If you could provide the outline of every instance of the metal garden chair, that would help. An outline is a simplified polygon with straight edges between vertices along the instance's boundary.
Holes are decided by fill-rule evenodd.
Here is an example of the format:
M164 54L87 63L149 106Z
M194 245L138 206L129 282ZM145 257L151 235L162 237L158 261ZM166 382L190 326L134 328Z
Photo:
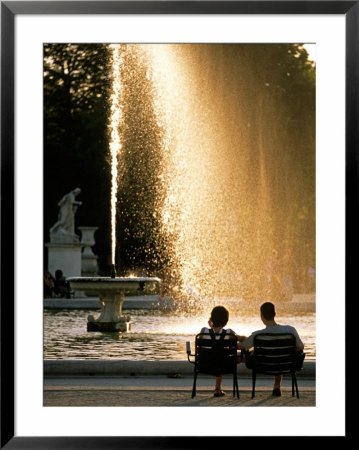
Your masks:
M296 340L294 334L284 333L277 334L271 333L259 333L254 338L254 350L250 353L245 351L246 359L246 367L252 370L252 399L255 395L256 374L281 375L290 374L292 379L292 396L294 396L294 387L295 387L297 398L299 398L298 386L296 376L296 371L300 370L305 356L304 352L298 359L298 353L296 349Z
M220 334L215 333L211 334L200 333L196 335L195 342L195 354L191 354L190 343L187 341L187 349L188 361L194 365L194 377L192 393L192 399L196 394L196 385L197 377L199 373L216 376L231 374L233 375L233 398L237 392L237 398L239 398L238 382L237 377L237 365L238 361L237 354L237 336L231 333L226 333L225 331ZM195 358L193 362L190 358L191 356Z

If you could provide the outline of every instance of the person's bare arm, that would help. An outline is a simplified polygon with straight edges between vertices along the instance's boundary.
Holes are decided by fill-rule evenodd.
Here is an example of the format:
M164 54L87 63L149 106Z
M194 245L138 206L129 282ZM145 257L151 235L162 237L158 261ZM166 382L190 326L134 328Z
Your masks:
M241 344L241 342L245 340L248 337L240 335L239 335L232 330L231 331L237 338L237 347L239 350L242 349Z
M297 351L302 351L304 348L304 344L299 336L299 335L297 331L298 330L295 330L295 334L294 332L296 339L296 347Z

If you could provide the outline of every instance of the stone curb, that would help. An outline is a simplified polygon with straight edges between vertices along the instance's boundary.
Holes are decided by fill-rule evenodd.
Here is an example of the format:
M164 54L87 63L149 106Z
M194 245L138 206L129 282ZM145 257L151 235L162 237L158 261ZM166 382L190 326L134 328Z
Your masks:
M158 375L172 376L177 374L192 376L194 366L185 360L173 361L162 360L156 361L137 361L119 360L115 361L101 360L92 361L74 360L44 360L44 376L63 376L78 375L87 376L100 375L105 376L120 375L135 376ZM316 366L315 361L305 361L303 370L297 373L298 378L315 378ZM243 363L238 366L238 376L251 377L251 370L247 369Z

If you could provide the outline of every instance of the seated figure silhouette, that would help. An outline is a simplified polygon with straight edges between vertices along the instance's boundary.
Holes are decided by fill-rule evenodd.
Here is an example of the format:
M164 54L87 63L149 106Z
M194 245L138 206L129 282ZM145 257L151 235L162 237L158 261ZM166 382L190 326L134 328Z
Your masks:
M71 291L69 281L68 283L63 275L63 274L62 270L58 269L55 273L54 287L53 290L56 295L62 298L66 297L67 299L71 298Z

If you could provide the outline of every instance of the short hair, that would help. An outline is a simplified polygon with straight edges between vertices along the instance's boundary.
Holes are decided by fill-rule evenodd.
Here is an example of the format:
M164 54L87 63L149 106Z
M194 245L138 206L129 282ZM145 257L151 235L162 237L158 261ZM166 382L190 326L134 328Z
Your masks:
M261 313L263 317L267 320L273 320L275 316L275 308L274 304L270 302L265 302L267 303L262 304L260 308Z
M229 319L229 311L223 306L217 306L212 309L212 310L210 319L213 324L214 327L222 327L226 325Z
M58 279L62 277L63 275L63 274L62 270L58 269L57 271L56 269L55 276L57 279Z

